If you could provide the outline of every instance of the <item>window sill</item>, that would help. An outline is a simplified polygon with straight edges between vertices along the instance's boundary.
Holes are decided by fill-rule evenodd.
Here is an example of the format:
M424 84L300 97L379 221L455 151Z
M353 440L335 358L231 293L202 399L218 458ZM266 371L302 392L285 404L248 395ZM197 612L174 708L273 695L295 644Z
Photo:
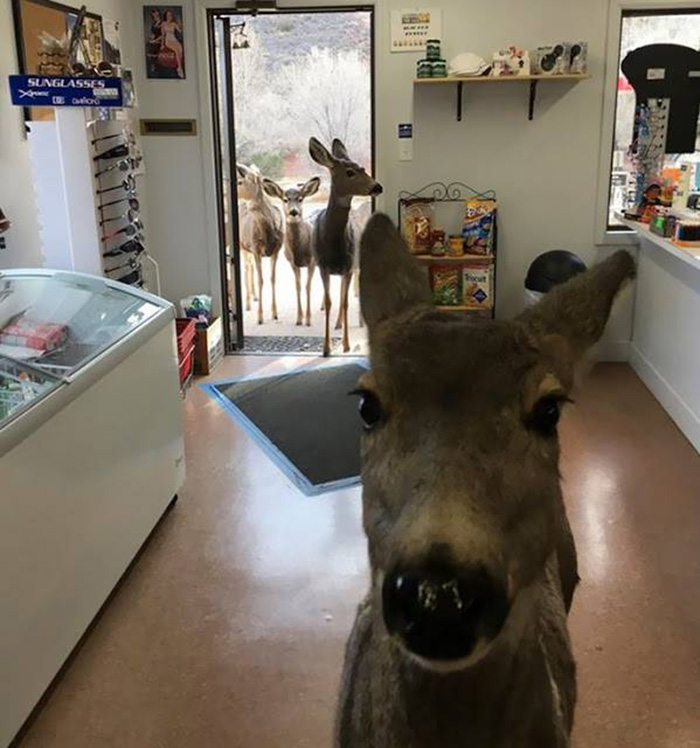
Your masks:
M639 239L636 233L626 228L622 228L619 230L607 230L597 237L595 244L597 246L635 246L639 244Z

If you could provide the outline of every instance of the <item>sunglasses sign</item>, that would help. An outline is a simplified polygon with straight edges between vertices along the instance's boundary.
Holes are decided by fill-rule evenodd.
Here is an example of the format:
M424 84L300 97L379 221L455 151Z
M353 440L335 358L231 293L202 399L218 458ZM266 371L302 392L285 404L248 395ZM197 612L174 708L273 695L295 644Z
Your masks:
M12 103L17 106L90 107L123 107L122 79L115 77L80 77L25 75L11 75L9 78Z

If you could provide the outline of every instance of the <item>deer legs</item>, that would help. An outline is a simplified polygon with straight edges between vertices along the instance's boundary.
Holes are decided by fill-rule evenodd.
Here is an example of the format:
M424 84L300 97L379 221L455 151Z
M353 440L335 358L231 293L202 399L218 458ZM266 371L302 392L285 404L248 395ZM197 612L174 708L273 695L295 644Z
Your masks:
M296 292L297 298L297 316L296 325L300 327L303 323L303 312L301 298L301 269L295 265L293 269L295 277Z
M263 324L263 284L264 286L263 278L262 257L256 253L255 256L255 263L258 281L258 324Z
M246 292L246 302L245 307L246 311L250 311L252 306L251 301L258 301L258 297L256 292L255 277L255 262L253 256L247 251L242 253L243 257L244 272L244 276Z
M353 271L351 269L350 272L343 276L341 284L341 296L339 316L342 316L343 330L342 343L344 352L348 352L350 349L349 341L348 318L348 300L350 287L352 280Z
M271 274L272 296L272 316L274 320L278 320L278 316L276 300L276 269L278 257L278 252L271 256Z
M307 299L306 310L306 318L305 322L307 327L311 326L311 292L313 276L315 271L315 266L313 260L309 265L307 272L307 278L306 295Z
M331 308L330 285L330 274L326 271L322 269L321 271L324 293L324 304L323 308L325 320L325 332L323 352L324 357L330 357L330 316Z

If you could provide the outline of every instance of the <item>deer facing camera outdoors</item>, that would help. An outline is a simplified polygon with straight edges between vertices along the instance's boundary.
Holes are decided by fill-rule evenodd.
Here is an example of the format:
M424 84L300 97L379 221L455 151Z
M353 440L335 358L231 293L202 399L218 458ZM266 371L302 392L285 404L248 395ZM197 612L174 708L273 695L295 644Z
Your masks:
M264 179L264 189L267 194L282 201L285 220L284 248L286 257L292 267L295 276L297 300L297 318L296 325L301 326L304 321L301 297L301 268L307 268L307 282L306 287L307 309L305 319L306 326L311 326L311 289L315 266L315 262L311 249L312 227L303 217L303 201L317 192L320 186L320 178L314 177L295 188L290 188L285 191L277 183L270 179Z
M560 488L557 421L573 385L575 364L602 335L617 290L635 273L632 257L622 251L555 290L513 322L470 321L462 315L433 309L426 278L387 216L374 215L361 239L361 306L369 331L372 369L360 381L360 413L366 429L362 444L363 516L371 567L371 589L359 609L347 649L336 723L335 748L567 748L573 723L576 694L575 671L566 620L578 579L576 554Z

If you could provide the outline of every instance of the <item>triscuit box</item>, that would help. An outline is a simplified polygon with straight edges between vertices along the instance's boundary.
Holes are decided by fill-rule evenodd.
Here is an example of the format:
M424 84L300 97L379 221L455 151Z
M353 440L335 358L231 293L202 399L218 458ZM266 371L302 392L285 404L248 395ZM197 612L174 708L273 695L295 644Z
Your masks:
M464 306L471 309L493 309L493 263L489 262L474 261L464 265L462 269L462 279L463 301Z

